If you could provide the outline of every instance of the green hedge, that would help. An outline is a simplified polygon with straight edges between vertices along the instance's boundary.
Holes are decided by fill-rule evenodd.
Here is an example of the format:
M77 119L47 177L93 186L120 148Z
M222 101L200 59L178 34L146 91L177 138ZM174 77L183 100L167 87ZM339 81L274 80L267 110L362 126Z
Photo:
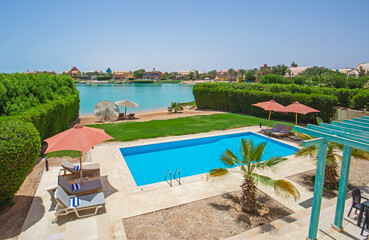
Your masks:
M0 194L0 206L10 204L15 194L19 189L27 175L33 167L41 147L41 140L38 132L34 126L31 123L19 120L15 117L5 117L0 120Z
M267 115L266 111L260 108L252 106L252 104L273 99L278 102L284 105L288 105L296 101L297 101L321 111L319 115L324 121L329 121L333 113L333 107L338 105L338 100L337 96L331 95L326 95L315 93L310 93L298 92L298 87L293 91L288 91L280 89L277 91L272 87L279 87L275 86L256 84L230 83L225 84L204 83L200 84L196 84L193 89L193 92L198 108L203 109L211 109L234 112L243 113L250 115L265 117ZM295 116L292 114L278 113L273 113L273 118L277 119L293 121ZM315 122L315 114L308 114L306 115L299 115L299 122ZM268 86L269 92L263 89Z
M135 83L152 83L155 81L153 80L147 79L149 80L143 79L136 79L138 80L133 80L130 82Z
M97 79L99 81L109 80L112 79L112 76L98 76Z

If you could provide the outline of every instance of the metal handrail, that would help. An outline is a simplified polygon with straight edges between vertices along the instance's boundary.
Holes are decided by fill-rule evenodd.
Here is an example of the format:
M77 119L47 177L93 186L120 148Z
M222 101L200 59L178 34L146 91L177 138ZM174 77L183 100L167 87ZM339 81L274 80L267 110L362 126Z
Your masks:
M172 188L172 175L170 171L171 170L167 170L164 180L167 182L168 182L166 178L167 178L168 172L170 175L170 183L168 183Z
M177 180L180 185L181 185L181 174L179 169L176 169L175 173L173 178L176 179L176 178L177 171L179 176L178 180Z

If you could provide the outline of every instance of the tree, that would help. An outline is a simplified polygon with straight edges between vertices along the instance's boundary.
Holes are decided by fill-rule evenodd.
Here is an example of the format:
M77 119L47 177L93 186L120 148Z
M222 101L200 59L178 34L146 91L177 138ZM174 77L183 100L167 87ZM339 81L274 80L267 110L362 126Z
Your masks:
M368 73L367 72L361 65L358 71L358 77L362 77L367 76Z
M144 69L141 69L134 71L134 73L133 73L135 78L137 79L141 79L142 78L142 74L146 72L146 70Z
M175 114L176 113L183 110L183 106L182 104L177 102L173 102L169 108L168 106L168 112L171 112L172 114L173 110Z
M225 175L231 172L241 173L244 179L241 188L242 188L241 205L243 210L249 212L255 212L256 208L256 196L257 186L259 183L263 185L272 187L277 195L297 201L299 199L300 195L298 191L293 184L288 181L283 179L275 180L267 176L258 174L257 171L269 168L274 169L276 165L287 160L286 158L274 157L262 162L264 152L267 142L263 142L259 144L255 144L251 139L241 139L241 151L242 159L239 159L233 152L228 149L222 155L220 160L227 166L231 166L235 165L239 167L239 171L234 171L223 168L214 169L210 171L210 177L216 177Z
M215 79L217 75L217 70L213 70L208 72L208 77L211 79Z
M271 72L273 74L281 75L284 76L288 68L286 65L282 64L282 65L273 66Z
M228 71L228 80L233 81L235 80L235 77L236 71L232 68L231 67Z
M254 82L256 79L256 75L254 70L248 70L250 71L246 71L245 76L245 81L252 82Z
M324 185L328 188L332 189L336 189L338 185L338 161L342 161L342 156L338 155L343 149L343 145L333 142L328 142L327 154L327 158L325 172ZM317 160L318 149L318 145L314 145L309 147L303 148L296 152L294 156L301 157L308 156ZM365 151L353 148L351 154L354 159L360 159L369 160L369 153ZM309 140L314 138L314 137L304 134L299 133L298 135L305 140Z
M297 63L293 61L291 64L291 67L298 67L298 64Z

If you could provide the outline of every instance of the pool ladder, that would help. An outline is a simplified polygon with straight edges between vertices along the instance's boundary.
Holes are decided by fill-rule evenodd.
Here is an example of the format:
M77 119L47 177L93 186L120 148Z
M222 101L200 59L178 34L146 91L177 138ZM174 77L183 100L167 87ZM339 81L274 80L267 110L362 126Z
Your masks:
M168 171L166 172L164 180L172 187L173 186L172 181L172 175L170 170L166 170ZM177 180L180 186L181 184L181 174L179 169L176 169L175 173L173 177L173 179ZM167 179L168 173L170 178L169 183ZM178 179L176 179L176 175L178 172Z

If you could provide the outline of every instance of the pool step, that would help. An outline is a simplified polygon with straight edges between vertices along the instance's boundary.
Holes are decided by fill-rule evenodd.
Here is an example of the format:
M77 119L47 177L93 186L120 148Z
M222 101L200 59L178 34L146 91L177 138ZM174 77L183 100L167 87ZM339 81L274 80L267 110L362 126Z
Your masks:
M173 187L172 180L173 179L175 180L178 180L176 181L180 184L178 185L181 185L181 174L179 169L177 168L174 174L173 178L172 177L171 171L169 170L168 169L165 175L164 181L165 181L172 187ZM167 179L168 173L170 178L169 181L169 183ZM177 172L178 174L178 179L176 179L176 178Z

